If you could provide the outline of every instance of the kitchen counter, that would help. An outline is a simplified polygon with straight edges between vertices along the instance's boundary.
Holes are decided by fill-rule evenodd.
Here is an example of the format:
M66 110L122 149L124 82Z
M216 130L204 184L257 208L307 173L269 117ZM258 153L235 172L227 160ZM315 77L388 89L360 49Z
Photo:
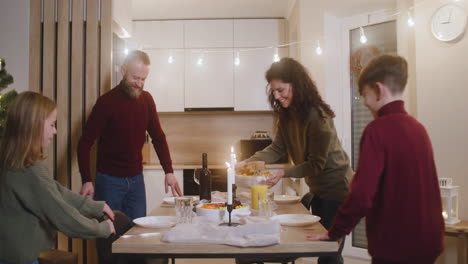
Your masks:
M199 164L173 164L173 169L176 170L193 169L199 168L203 167ZM292 165L290 164L285 163L281 164L266 164L266 168L269 169L283 169L292 167ZM143 169L146 170L161 170L163 167L159 164L143 164ZM208 169L226 169L226 165L222 164L216 164L212 165L208 164Z

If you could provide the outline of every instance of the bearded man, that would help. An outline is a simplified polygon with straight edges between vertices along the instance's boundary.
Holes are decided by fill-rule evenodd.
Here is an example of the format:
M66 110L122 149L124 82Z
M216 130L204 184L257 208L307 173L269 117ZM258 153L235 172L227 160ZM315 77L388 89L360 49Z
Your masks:
M165 135L161 127L155 103L149 92L143 90L145 81L149 73L150 63L148 55L144 52L136 50L128 54L121 68L123 79L116 87L99 97L87 121L78 145L78 163L83 185L80 193L84 196L94 197L94 189L90 173L90 150L96 139L98 139L96 186L96 200L103 200L114 210L119 210L123 212L132 220L136 218L146 216L146 200L142 161L142 149L147 131L151 138L155 149L165 173L165 190L167 194L169 186L174 196L182 195L179 185L173 173L172 163L168 146Z

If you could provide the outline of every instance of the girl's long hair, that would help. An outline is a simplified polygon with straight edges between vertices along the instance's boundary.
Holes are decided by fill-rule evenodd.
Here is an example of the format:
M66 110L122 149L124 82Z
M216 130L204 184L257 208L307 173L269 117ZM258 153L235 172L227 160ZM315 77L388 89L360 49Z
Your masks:
M38 160L44 158L42 148L44 128L44 123L47 118L56 108L56 104L50 99L38 93L28 91L22 93L9 105L7 114L6 125L3 137L0 143L0 166L3 170L8 169L19 169L27 167L34 164Z
M314 82L313 82L304 66L297 61L291 58L282 58L280 61L273 63L264 76L269 84L274 79L280 80L286 83L290 83L292 87L293 95L291 106L300 116L303 121L307 119L312 108L317 109L321 118L325 119L327 116L331 118L336 117L330 106L323 101ZM288 108L283 108L279 102L275 98L268 84L268 96L270 104L275 113L281 118L286 117L289 113Z

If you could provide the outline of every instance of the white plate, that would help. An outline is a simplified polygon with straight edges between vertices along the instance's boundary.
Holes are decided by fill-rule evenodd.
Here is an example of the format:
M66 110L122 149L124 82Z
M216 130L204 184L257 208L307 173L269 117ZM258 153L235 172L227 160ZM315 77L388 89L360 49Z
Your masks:
M137 218L132 221L139 226L149 228L165 228L174 226L177 222L177 218L174 216L148 216L146 217Z
M285 195L275 195L274 197L274 201L279 204L289 203L293 203L298 202L301 198L299 196Z
M313 224L320 221L320 217L318 216L307 214L280 214L282 215L277 215L272 217L272 219L277 220L279 221L281 225L292 226L305 226Z
M175 204L175 197L167 197L163 198L163 201L168 204ZM199 196L189 196L187 197L191 197L193 202L196 202L200 200Z

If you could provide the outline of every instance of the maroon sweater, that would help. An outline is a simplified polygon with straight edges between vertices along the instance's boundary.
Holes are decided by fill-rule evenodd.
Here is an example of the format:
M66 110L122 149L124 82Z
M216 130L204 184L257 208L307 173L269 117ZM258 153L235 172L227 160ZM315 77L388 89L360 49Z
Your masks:
M172 163L166 138L161 126L154 101L150 93L143 91L137 99L130 99L118 84L114 89L99 97L88 119L79 142L78 149L78 163L83 183L91 181L90 172L90 150L95 140L98 138L97 167L98 172L120 177L127 177L136 175L142 173L142 148L145 138L145 132L148 131L155 149L165 173L173 173Z
M366 225L369 253L373 258L383 260L408 263L417 263L422 259L435 259L443 250L443 238L444 226L440 193L431 143L427 133L422 124L406 113L403 101L396 101L383 106L378 113L378 117L366 127L361 140L360 156L357 170L351 185L351 191L339 209L329 233L330 238L335 240L351 232L362 217L366 217Z

